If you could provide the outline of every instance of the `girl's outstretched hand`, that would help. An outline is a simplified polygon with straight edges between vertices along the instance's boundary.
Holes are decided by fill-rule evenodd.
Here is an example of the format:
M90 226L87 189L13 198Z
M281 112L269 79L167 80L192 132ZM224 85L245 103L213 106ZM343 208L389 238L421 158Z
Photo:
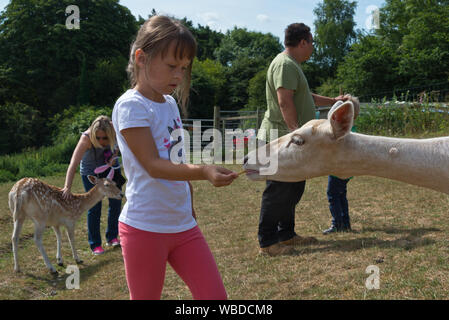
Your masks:
M213 165L207 165L204 167L204 171L208 181L210 182L216 187L226 186L230 184L234 181L234 179L238 177L238 174L228 169L221 167Z

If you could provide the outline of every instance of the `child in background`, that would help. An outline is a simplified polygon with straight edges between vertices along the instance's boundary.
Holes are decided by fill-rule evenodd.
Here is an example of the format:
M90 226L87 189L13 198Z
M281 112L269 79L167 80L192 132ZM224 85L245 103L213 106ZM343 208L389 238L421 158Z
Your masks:
M142 25L132 46L128 68L132 88L125 92L116 102L112 117L122 158L125 174L128 179L126 194L127 201L123 208L119 220L119 230L125 266L125 271L131 299L160 299L163 286L167 261L188 286L194 299L226 299L227 295L219 272L211 252L196 222L193 206L192 187L189 180L208 180L216 187L229 185L238 175L234 172L218 166L185 164L182 130L177 137L172 137L172 131L182 127L177 102L170 94L175 93L184 112L185 111L190 85L192 65L196 52L196 42L190 31L178 21L164 16L153 16ZM171 150L176 146L176 153Z
M329 204L329 208L332 216L331 226L327 229L323 231L324 235L337 232L343 232L352 231L349 214L349 209L347 197L347 184L352 177L344 179L331 175L328 178L327 196ZM354 121L355 121L359 113L360 108L358 99L349 95L345 95L343 100L351 100L354 106ZM331 109L329 113L344 102L338 101ZM356 128L354 124L351 131L356 133Z

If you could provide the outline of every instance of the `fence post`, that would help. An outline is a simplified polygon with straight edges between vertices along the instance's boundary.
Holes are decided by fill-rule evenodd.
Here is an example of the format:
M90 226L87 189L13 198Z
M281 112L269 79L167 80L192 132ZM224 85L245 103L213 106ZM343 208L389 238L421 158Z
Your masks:
M214 129L220 129L220 107L218 106L214 106L214 114L213 123Z
M257 116L256 121L256 132L258 131L259 127L259 120L260 122L259 117L259 107L257 107L256 114L256 118Z
M221 138L219 134L218 134L220 131L220 107L218 106L214 106L214 117L213 122L214 132L213 136L214 150L213 149L214 155L214 161L215 159L215 152L221 152L217 149L219 148L218 140Z

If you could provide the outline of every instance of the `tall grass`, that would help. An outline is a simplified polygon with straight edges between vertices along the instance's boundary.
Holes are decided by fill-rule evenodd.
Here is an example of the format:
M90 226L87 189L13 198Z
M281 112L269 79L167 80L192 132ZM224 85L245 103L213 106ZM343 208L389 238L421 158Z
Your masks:
M398 104L400 103L386 103L374 103L362 107L360 115L356 121L357 131L361 133L390 136L413 136L420 135L424 136L435 135L449 135L449 110L441 105L428 103L424 104L410 103Z
M23 153L17 154L0 156L0 182L4 182L18 180L24 177L49 176L65 172L70 161L71 156L78 140L78 138L74 136L70 136L64 141L49 147L43 147L37 150L29 149Z

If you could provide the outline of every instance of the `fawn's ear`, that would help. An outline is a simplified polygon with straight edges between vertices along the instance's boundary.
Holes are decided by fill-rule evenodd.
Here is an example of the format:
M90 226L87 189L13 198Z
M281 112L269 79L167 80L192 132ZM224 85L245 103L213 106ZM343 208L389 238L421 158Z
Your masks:
M92 184L96 185L98 181L98 178L97 177L92 175L88 175L88 179Z
M335 107L337 108L332 108L328 116L328 118L331 124L333 134L336 139L342 138L349 133L353 125L354 113L354 109L352 101L347 101L339 105Z

